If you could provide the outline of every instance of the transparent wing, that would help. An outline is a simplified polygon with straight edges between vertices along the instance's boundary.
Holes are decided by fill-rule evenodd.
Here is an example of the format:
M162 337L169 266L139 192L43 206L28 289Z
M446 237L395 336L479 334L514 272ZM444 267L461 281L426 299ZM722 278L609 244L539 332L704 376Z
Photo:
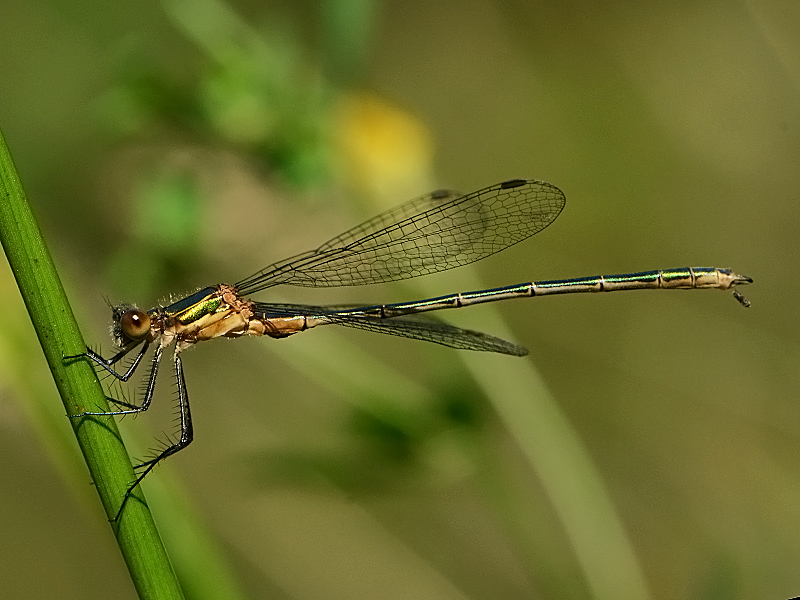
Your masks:
M356 226L333 238L318 248L313 252L322 252L350 246L393 225L415 217L430 210L435 209L464 196L460 191L441 189L411 200L384 212Z
M557 188L542 181L517 179L508 181L462 196L450 191L434 192L379 215L339 235L317 248L269 266L236 284L240 293L249 294L280 284L314 287L361 285L404 279L446 270L479 260L519 242L543 230L558 216L565 204L565 195Z
M324 317L334 324L385 334L431 342L458 349L493 352L517 356L524 356L529 353L525 348L502 339L477 331L459 328L442 322L420 317L398 317L382 319L358 314L357 309L348 307L321 307L306 305L253 303L257 315L265 318L295 316Z

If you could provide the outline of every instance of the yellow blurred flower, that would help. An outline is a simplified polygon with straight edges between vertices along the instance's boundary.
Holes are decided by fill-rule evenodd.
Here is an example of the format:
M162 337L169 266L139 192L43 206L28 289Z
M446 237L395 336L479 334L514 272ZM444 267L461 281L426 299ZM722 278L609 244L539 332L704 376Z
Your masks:
M433 145L431 135L423 123L409 113L371 94L350 94L340 100L334 114L334 138L340 163L339 170L344 176L346 184L359 194L374 199L377 203L391 205L402 199L413 197L430 188Z

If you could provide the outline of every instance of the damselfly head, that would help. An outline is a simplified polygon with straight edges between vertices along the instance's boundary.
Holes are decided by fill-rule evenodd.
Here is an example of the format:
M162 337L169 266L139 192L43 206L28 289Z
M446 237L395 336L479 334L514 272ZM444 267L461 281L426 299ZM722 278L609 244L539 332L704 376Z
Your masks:
M112 312L113 316L112 329L112 335L116 344L123 348L133 342L140 342L149 334L151 325L151 320L148 313L139 309L135 305L124 304L113 307Z

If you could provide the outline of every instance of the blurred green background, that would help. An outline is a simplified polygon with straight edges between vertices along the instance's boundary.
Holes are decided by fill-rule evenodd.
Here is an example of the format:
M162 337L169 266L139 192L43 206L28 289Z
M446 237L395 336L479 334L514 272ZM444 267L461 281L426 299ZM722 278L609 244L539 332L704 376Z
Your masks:
M198 0L128 3L8 0L0 11L0 123L89 344L110 351L108 302L134 301L146 308L218 281L233 282L277 260L312 247L380 210L441 186L470 191L513 177L543 178L565 191L568 205L556 223L538 236L474 267L402 284L338 290L279 289L258 299L316 303L386 302L526 281L695 265L729 267L753 277L748 311L720 292L647 292L548 298L446 314L447 321L512 338L531 349L526 359L471 354L391 337L326 327L285 340L218 341L184 355L195 423L196 443L148 476L143 487L189 598L697 598L784 598L800 594L799 324L796 314L800 260L800 7L797 3L469 2L265 2ZM0 269L3 316L0 320L0 592L11 598L131 598L135 596L7 266ZM174 387L165 370L150 413L121 423L127 446L139 458L172 428ZM111 392L137 398L140 387L114 385Z

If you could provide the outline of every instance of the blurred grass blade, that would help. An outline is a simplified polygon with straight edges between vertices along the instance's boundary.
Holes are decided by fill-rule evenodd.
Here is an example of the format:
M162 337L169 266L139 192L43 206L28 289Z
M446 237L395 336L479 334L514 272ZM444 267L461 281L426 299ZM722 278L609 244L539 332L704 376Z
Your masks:
M643 571L622 519L617 510L600 473L582 441L553 396L531 360L522 360L481 353L461 352L460 356L476 381L481 387L543 486L558 516L584 575L589 589L596 600L647 600L651 597ZM460 324L475 328L481 327L506 339L515 339L495 307L485 307L483 311L464 314ZM466 289L483 287L473 269L461 269L461 283ZM416 282L426 295L434 290Z
M593 460L576 432L550 393L541 377L528 361L499 361L464 353L463 359L497 411L503 422L540 480L560 520L583 572L592 595L597 600L648 600L650 596L645 577L624 523Z
M80 353L85 346L48 250L29 206L4 138L0 132L0 238L67 413L75 414L89 407L107 409L106 398L91 366L83 360L66 365L61 356ZM138 491L128 504L121 519L113 528L121 552L141 598L183 598L181 590L148 508ZM134 477L130 461L112 417L107 418L71 420L78 442L107 515L114 516L128 484Z

